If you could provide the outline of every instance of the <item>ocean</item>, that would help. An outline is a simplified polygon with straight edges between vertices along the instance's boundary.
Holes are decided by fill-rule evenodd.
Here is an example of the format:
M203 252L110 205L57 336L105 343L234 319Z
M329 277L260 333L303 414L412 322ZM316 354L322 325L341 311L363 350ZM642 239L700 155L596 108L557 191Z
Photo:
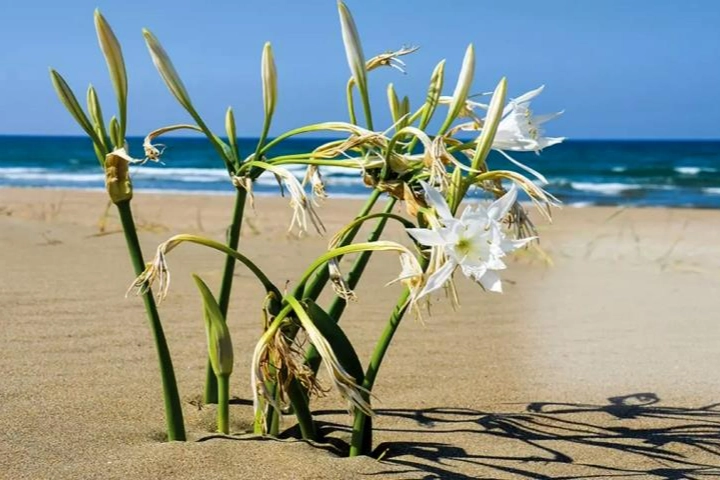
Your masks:
M609 205L720 208L720 141L593 141L571 141L549 148L538 155L531 153L512 155L517 159L544 174L550 183L545 188L568 206ZM103 189L103 176L88 139L84 137L0 136L0 187L22 187L92 189ZM223 165L205 138L165 138L164 165L150 164L131 168L135 191L231 194L233 190ZM330 196L362 196L368 193L357 171L322 167ZM308 151L328 139L294 139L273 150L273 156ZM256 193L271 194L279 192L274 177L261 176L255 189ZM490 167L496 169L516 169L500 155L493 152L488 160ZM139 157L142 152L142 138L129 138L131 154ZM240 151L245 155L254 150L256 139L240 139ZM293 170L299 177L303 177L304 167Z

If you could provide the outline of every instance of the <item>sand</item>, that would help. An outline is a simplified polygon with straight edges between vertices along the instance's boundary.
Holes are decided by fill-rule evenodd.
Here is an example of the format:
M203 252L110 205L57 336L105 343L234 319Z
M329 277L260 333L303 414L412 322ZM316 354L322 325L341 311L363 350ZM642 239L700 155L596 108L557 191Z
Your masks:
M567 208L556 212L554 225L541 225L542 242L555 264L550 267L536 257L522 255L509 263L503 295L489 295L461 277L457 283L463 306L455 313L446 299L438 299L423 323L409 316L403 322L377 381L375 446L382 458L339 458L330 446L313 446L301 441L260 439L247 434L251 421L249 359L260 330L260 289L245 271L238 270L229 320L237 355L230 393L237 398L231 409L233 439L213 437L214 408L197 404L204 376L204 333L198 296L189 274L196 271L215 289L219 282L222 257L193 245L181 246L168 257L173 277L170 295L160 308L175 364L190 440L186 443L162 443L164 424L156 359L140 298L123 296L133 276L115 215L108 220L105 234L99 235L98 223L107 202L102 192L0 189L0 478L7 479L216 479L285 479L660 478L718 478L720 470L720 340L720 211L680 209ZM301 239L284 234L291 212L282 198L257 198L257 213L248 217L240 245L279 285L296 278L310 258L323 250L328 239L312 235ZM221 239L233 198L139 194L133 203L147 257L172 233L190 232ZM395 255L375 256L357 291L359 299L341 320L363 359L367 358L401 289L398 285L383 286L399 272ZM312 403L318 419L334 439L346 440L349 420L343 401L334 393ZM331 233L360 208L357 200L331 200L320 211ZM392 228L389 238L402 239L402 233Z

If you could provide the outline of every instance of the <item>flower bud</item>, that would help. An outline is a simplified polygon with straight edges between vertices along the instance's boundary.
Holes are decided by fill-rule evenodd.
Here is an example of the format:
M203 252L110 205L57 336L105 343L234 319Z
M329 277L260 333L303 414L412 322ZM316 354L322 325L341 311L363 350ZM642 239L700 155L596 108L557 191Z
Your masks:
M127 98L128 86L126 69L120 45L110 26L100 12L96 8L94 18L97 35L100 46L106 61L115 93L118 101L121 135L124 139L127 120Z
M263 103L266 122L269 122L274 112L277 99L277 73L272 50L270 42L266 42L264 46L262 55L261 68L261 73L263 93Z

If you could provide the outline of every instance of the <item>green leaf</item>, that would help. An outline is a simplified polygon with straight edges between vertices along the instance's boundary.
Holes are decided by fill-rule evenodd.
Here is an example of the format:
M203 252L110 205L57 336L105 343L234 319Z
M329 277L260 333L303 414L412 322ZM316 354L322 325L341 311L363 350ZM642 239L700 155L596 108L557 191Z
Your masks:
M208 346L208 351L211 363L214 373L218 376L231 374L233 369L233 349L229 330L215 298L208 287L199 276L193 274L193 277L202 296L204 315Z
M323 309L311 300L308 299L304 302L307 306L307 312L311 320L316 327L325 338L331 346L338 360L342 366L348 373L354 377L357 384L361 384L364 380L364 370L355 350L350 341L334 319L329 316Z

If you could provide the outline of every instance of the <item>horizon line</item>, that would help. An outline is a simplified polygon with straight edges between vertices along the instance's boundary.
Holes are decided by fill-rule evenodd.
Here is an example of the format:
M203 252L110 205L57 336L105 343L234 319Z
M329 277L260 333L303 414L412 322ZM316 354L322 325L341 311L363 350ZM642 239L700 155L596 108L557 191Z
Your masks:
M614 142L676 142L720 142L720 137L679 137L665 138L643 137L578 137L574 138L568 138L563 142L591 142L595 141ZM90 140L86 135L78 134L49 134L27 133L0 133L0 138L17 137L38 138L42 137L47 138L69 138L78 139L85 138ZM316 136L303 136L299 138L307 140L316 140L339 138L344 138L339 136L335 137L328 135L320 135ZM179 139L201 139L205 138L204 136L174 135L165 135L164 138ZM258 140L260 137L250 136L238 136L237 140ZM134 139L142 139L146 136L141 134L139 135L128 135L127 138ZM269 136L268 139L276 138L276 136ZM225 135L220 138L226 139ZM467 140L473 139L468 136Z

